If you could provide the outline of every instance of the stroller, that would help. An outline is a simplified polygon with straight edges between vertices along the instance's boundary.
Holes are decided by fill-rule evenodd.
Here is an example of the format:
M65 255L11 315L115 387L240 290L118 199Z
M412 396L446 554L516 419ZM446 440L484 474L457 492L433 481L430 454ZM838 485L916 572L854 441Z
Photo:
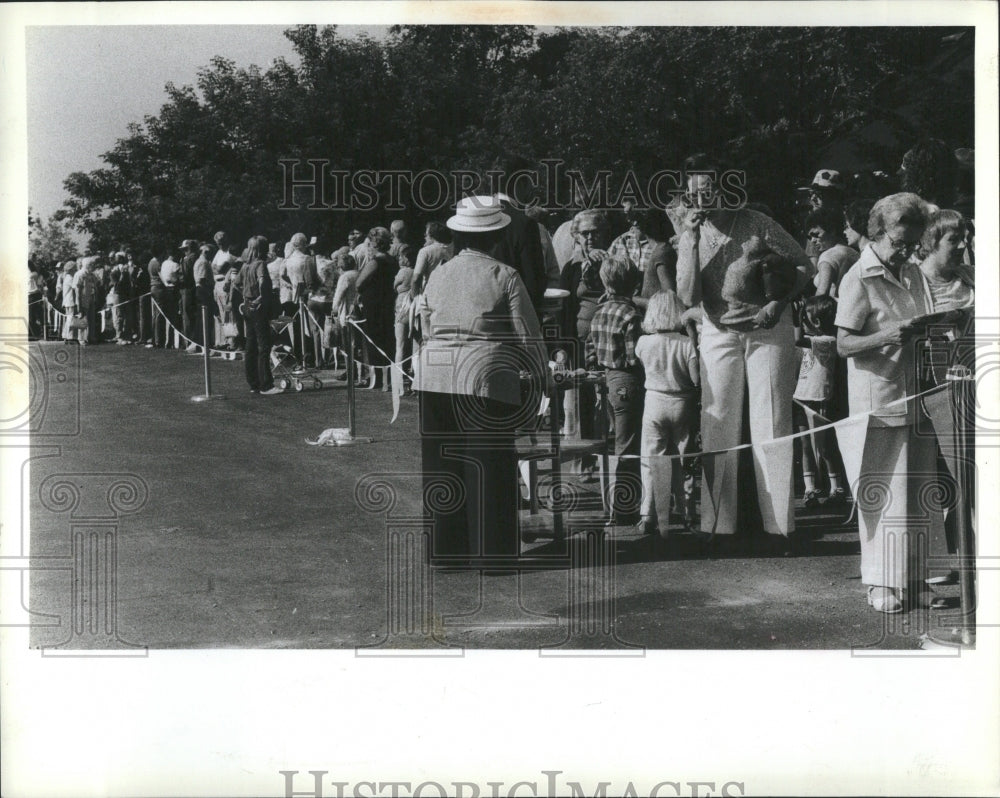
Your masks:
M307 383L311 383L312 387L317 389L323 386L322 381L316 376L315 369L307 368L304 363L296 358L293 348L286 344L277 344L271 348L270 359L272 374L276 385L283 390L287 390L291 387L297 392L301 392ZM270 322L271 327L276 336L281 336L294 323L293 319L286 316L280 316Z

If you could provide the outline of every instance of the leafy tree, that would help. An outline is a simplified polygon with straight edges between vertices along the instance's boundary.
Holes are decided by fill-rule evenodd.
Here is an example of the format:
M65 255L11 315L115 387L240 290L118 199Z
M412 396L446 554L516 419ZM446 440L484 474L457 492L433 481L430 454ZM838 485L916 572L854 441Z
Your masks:
M300 186L285 204L282 160L328 159L330 168L354 175L361 170L474 170L557 157L589 173L608 168L617 185L633 172L641 183L657 169L679 168L686 154L713 151L747 173L751 195L787 218L796 183L811 175L825 146L855 129L879 120L901 140L871 154L888 170L917 135L934 135L972 146L972 92L951 88L941 54L941 38L955 31L939 28L568 28L542 33L526 26L396 26L385 39L341 37L336 27L301 25L286 31L299 63L277 60L269 67L237 68L232 61L214 57L199 73L195 86L167 86L161 111L131 125L97 170L67 176L65 218L100 250L117 241L128 241L140 255L175 247L184 238L208 239L221 228L237 239L257 233L284 240L297 231L326 234L337 243L351 227L367 228L399 216L415 223L425 218L415 209L384 211L390 195L383 183L374 208L334 211L309 207L312 190Z
M79 251L76 243L64 224L54 215L46 222L43 218L34 216L29 209L29 257L42 266L49 267L60 261L65 261L78 257Z

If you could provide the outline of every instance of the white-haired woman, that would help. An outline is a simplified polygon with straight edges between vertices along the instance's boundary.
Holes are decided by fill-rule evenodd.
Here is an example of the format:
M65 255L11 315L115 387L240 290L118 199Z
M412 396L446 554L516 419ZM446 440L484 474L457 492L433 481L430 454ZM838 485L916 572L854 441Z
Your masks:
M693 443L698 429L698 393L700 389L698 353L691 339L682 332L684 307L673 291L667 290L651 295L642 325L643 332L636 345L636 355L643 365L645 374L645 398L641 436L641 473L643 492L640 523L645 534L652 534L659 528L660 534L666 537L671 493L681 502L680 511L689 530L693 527L694 501L684 482L684 471L671 456L684 455Z
M73 280L77 304L77 312L87 320L87 327L85 331L81 330L79 340L81 345L99 342L98 316L100 287L99 280L94 271L100 263L101 257L96 255L84 258Z
M837 317L839 355L848 359L848 393L851 414L871 413L866 426L837 429L847 474L858 504L862 582L868 586L868 603L879 612L894 613L928 599L923 587L929 538L943 534L942 510L929 500L925 487L937 471L935 438L915 433L916 401L900 401L916 393L914 339L921 330L909 322L931 310L918 267L909 259L918 246L928 224L928 205L913 193L898 193L879 200L871 210L868 226L869 244L841 281Z

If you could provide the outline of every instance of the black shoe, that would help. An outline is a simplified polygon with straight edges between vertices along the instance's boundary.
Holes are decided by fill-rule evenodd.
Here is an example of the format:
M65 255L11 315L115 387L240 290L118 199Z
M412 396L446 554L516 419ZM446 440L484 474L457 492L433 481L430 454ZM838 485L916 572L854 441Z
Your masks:
M746 556L750 551L749 540L730 534L716 534L707 536L704 542L703 549L708 557L713 559L717 558L738 557Z
M793 533L787 536L779 534L767 534L759 542L758 547L762 556L791 558L799 556L805 553L805 540L801 535Z

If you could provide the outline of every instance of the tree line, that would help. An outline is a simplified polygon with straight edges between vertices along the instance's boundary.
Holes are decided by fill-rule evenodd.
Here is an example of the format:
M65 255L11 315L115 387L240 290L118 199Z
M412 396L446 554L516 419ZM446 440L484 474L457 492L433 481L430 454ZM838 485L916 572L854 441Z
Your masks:
M526 26L395 26L383 38L342 36L335 27L301 25L284 31L299 59L296 66L279 57L270 67L237 68L234 62L217 56L199 71L196 86L165 85L166 101L158 113L131 124L96 171L71 173L63 183L69 198L54 220L89 235L91 249L99 252L126 241L136 253L154 254L187 238L209 239L220 228L241 239L259 231L284 240L297 230L325 236L337 247L348 230L386 223L379 209L334 211L282 206L284 161L326 160L337 170L487 171L557 159L587 175L606 168L618 180L681 166L684 156L701 151L715 152L746 173L750 198L769 204L779 218L790 213L795 184L815 172L819 152L838 132L877 116L891 116L884 87L932 62L947 28L565 28L545 32ZM973 114L971 85L967 96L920 99L931 135L969 145ZM413 208L393 216L421 221ZM873 158L897 158L901 153L873 153Z

